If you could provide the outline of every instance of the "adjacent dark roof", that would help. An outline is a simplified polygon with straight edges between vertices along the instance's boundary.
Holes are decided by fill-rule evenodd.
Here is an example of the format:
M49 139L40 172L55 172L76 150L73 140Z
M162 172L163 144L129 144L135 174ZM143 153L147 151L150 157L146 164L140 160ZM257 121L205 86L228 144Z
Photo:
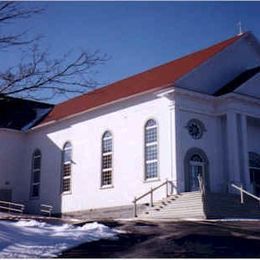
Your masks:
M50 112L54 105L39 102L10 97L0 96L0 128L6 128L20 130L24 131L29 129L34 126L38 123Z
M255 76L257 74L260 72L260 66L253 68L245 71L239 75L231 81L214 93L214 96L219 96L232 92L242 85L244 83Z

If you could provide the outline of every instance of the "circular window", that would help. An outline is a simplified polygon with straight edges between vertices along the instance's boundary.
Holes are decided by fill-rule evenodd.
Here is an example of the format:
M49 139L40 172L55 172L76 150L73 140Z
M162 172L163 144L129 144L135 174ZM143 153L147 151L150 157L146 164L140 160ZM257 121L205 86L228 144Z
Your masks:
M187 123L186 127L188 131L188 132L193 139L200 139L202 136L204 131L206 131L204 126L202 122L196 119L192 119Z

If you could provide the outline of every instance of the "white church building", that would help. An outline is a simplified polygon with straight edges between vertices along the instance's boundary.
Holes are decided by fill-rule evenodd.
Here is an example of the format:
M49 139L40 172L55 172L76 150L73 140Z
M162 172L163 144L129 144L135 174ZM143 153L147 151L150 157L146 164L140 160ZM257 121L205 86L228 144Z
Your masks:
M52 105L5 96L0 96L0 177L0 199L24 204L26 213L39 213L40 204L52 205L54 214L70 214L100 209L111 210L132 207L134 198L139 196L168 180L172 182L178 193L192 192L199 190L198 176L201 176L207 192L223 194L236 192L231 187L231 183L243 185L244 189L253 194L260 195L260 44L251 32L247 32L186 56L56 105ZM165 190L158 188L154 200L165 197Z

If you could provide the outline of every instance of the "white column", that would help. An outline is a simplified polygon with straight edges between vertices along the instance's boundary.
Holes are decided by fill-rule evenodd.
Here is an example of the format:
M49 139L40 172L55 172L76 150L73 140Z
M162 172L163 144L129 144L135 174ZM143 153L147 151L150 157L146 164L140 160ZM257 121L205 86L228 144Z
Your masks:
M233 111L229 111L227 114L227 140L228 160L228 164L229 184L229 190L233 192L234 191L231 187L230 189L230 184L233 183L240 184L241 180L240 177L240 173L239 152L238 136L239 132L238 129L237 114Z
M249 169L248 146L248 136L247 123L247 119L246 115L242 115L241 113L241 136L242 146L243 148L241 152L242 162L241 177L244 183L243 184L246 189L249 190L251 189L250 180Z
M176 180L176 184L178 189L178 192L182 192L184 191L185 181L183 165L183 160L181 152L181 140L182 136L181 127L181 111L180 111L178 106L176 104L172 114L173 130L172 128L173 138L173 143L172 141L173 147L173 156L174 160L173 167L173 174Z
M175 114L175 106L172 100L169 106L170 116L170 142L171 148L170 146L171 152L171 180L174 181L175 181L175 186L177 182L177 178L176 159L176 139Z

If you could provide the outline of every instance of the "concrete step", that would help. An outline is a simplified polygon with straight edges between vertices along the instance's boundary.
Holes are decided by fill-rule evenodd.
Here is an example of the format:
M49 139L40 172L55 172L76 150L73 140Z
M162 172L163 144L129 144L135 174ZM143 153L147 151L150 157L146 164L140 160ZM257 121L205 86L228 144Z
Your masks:
M257 202L249 199L245 200L245 204L241 204L239 195L235 194L208 193L202 198L201 192L189 192L187 193L182 193L165 198L155 204L155 206L144 211L144 213L139 216L144 218L167 219L195 218L203 218L206 216L209 218L219 218L223 217L226 218L233 217L237 218L241 217L246 218L260 218L260 208Z
M175 204L173 205L167 206L169 207L165 207L157 208L157 207L146 209L148 210L152 210L150 211L156 210L154 211L167 210L179 210L177 209L182 210L187 210L195 208L204 208L203 204L202 203L200 204L184 205L185 204L179 205Z
M194 217L199 215L202 216L206 216L202 213L204 212L191 212L184 214L185 213L173 214L148 214L142 217L147 217L154 218L152 217L161 218L165 217L170 218L170 217L174 219L174 218L187 217Z
M174 218L172 217L152 217L154 218L144 217L142 219L143 221L147 220L148 221L154 220L163 221L171 221L176 220L191 219L196 219L200 220L201 219L206 219L204 215L197 215L195 216L177 216L179 217L175 216Z
M177 195L173 195L167 198L162 199L161 201L156 203L155 206L145 211L144 213L140 215L140 218L146 218L153 219L151 218L160 219L164 218L167 219L175 219L193 217L200 217L200 218L204 216L203 209L202 196L200 192L189 192L187 193L182 193Z
M190 208L182 207L169 208L161 209L152 209L144 211L146 212L157 212L155 213L166 212L170 213L179 212L184 212L189 211L200 210L204 210L204 207L202 206L196 206L192 207L188 207Z
M154 218L158 219L159 218L170 218L174 219L179 218L177 219L182 218L194 218L198 216L202 217L206 217L205 216L203 213L199 212L195 212L191 215L192 214L182 214L168 215L164 214L166 215L160 214L162 215L157 214L159 215L146 215L141 218L150 218L150 219Z
M169 208L157 209L153 209L147 210L145 211L154 212L168 212L183 211L189 211L199 209L204 209L203 205L198 205L200 206L187 207L189 208L185 207L173 207Z
M198 201L186 201L188 202L182 201L181 202L179 201L173 202L166 205L162 204L155 205L151 208L172 208L170 207L174 208L175 206L182 207L196 206L203 205L203 202L200 200L196 200Z

